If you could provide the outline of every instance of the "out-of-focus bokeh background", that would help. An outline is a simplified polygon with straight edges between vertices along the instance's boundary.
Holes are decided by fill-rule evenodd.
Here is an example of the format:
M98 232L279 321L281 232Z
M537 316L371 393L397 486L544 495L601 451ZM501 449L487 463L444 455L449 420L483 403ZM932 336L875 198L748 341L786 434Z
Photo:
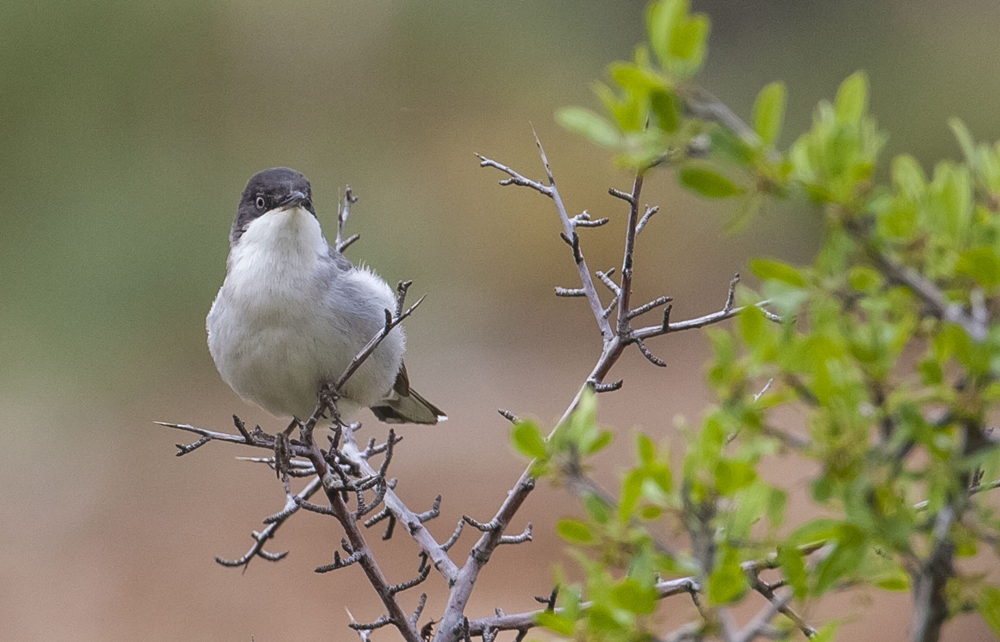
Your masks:
M443 517L431 527L443 540L463 512L487 520L524 465L510 450L498 406L551 423L562 412L598 354L598 340L584 303L552 297L553 285L573 286L574 274L550 202L529 191L497 187L498 174L478 168L475 151L540 177L530 126L542 137L569 208L612 218L612 225L583 237L591 266L605 270L619 261L623 208L605 194L608 186L628 187L628 176L611 168L607 155L554 126L553 110L568 104L594 105L588 85L644 38L643 2L400 0L393 2L4 0L0 27L0 640L351 640L345 606L363 621L381 612L357 568L319 576L311 569L329 562L340 537L333 521L309 514L294 518L269 548L292 552L280 565L256 560L244 574L215 565L213 555L239 556L263 517L281 508L282 490L268 470L233 459L243 451L214 444L178 460L172 445L185 437L152 424L163 419L228 430L232 412L273 430L280 423L239 400L218 378L206 349L203 319L224 274L228 229L246 179L261 168L289 164L311 177L321 222L333 230L337 197L348 182L359 196L349 228L363 237L348 254L429 298L408 323L410 376L423 393L450 413L451 421L434 428L409 427L394 463L400 495L419 511L444 494ZM1000 4L984 0L951 3L926 0L789 0L768 2L694 2L714 23L703 84L746 116L761 85L782 78L790 91L785 141L808 125L812 106L855 69L867 69L874 89L873 111L891 135L888 152L911 151L926 164L958 154L944 120L960 115L983 140L999 138ZM663 209L643 235L637 257L637 301L672 294L675 320L711 311L722 303L728 281L752 255L771 253L793 261L808 261L817 239L811 212L772 209L736 238L721 232L728 214L679 192L666 173L650 180L643 199ZM618 367L626 388L602 399L601 420L621 433L617 448L602 459L607 484L629 454L630 430L638 425L678 444L674 416L697 418L707 398L701 386L704 339L694 334L664 338L651 347L671 365L663 371L632 355ZM547 594L562 547L551 533L555 518L575 510L563 491L542 486L516 521L536 523L534 544L500 549L480 581L470 616L533 608L532 595ZM861 595L833 598L810 616L846 618L845 640L904 640L909 597ZM407 579L417 564L413 546L399 535L378 550L392 581ZM947 629L948 640L988 640L991 635L977 617L962 617ZM445 588L434 575L427 614L440 612ZM782 480L801 491L805 474L783 469ZM385 430L366 414L366 432L381 436ZM460 562L472 539L466 537L453 551Z

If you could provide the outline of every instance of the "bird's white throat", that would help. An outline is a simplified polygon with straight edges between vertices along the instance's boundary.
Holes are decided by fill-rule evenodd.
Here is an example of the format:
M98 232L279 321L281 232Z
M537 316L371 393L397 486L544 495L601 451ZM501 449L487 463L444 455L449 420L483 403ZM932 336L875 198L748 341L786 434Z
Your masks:
M237 244L230 252L228 281L231 287L240 290L245 286L255 289L263 288L275 292L299 289L303 285L302 280L311 278L317 270L319 261L328 255L329 248L316 217L303 208L295 207L269 211L251 222Z

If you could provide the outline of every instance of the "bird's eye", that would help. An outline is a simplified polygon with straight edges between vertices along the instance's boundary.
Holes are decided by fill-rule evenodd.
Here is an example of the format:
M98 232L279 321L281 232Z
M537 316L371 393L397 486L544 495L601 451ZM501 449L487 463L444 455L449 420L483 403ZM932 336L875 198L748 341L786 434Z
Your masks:
M265 200L263 196L258 196L255 202L256 206L259 210L263 210L265 208L266 204Z

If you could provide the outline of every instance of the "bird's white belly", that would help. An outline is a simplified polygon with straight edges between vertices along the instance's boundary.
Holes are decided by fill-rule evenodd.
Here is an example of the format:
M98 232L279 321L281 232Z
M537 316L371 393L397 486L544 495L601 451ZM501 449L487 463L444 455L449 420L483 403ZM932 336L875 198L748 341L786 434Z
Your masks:
M313 316L286 312L275 312L269 315L259 315L249 311L243 315L235 314L231 328L239 329L229 333L228 339L210 347L223 378L241 396L256 403L276 415L308 418L317 402L318 391L324 383L335 377L330 371L338 366L336 355L344 350L343 345L338 350L330 329ZM210 337L214 334L210 326Z

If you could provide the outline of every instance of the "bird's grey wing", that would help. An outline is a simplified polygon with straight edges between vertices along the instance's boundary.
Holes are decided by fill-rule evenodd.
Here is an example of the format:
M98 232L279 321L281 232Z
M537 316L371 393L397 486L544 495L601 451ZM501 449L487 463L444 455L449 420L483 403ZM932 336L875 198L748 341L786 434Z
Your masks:
M328 245L328 257L339 270L345 271L354 268L354 266L349 259L346 258L342 253L338 251L334 245Z

